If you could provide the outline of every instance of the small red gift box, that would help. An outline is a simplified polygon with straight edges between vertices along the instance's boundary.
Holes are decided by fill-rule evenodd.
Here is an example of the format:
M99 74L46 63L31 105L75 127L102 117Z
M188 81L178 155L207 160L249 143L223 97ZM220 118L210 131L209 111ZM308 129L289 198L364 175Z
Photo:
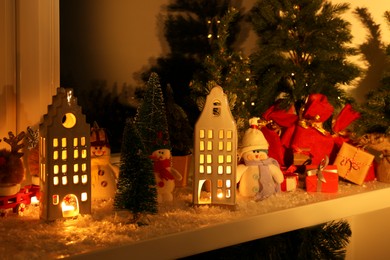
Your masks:
M305 182L306 184L306 190L309 192L315 192L334 193L338 191L338 183L339 177L337 167L336 165L327 165L323 168L320 168L313 165L307 165L306 178Z
M292 165L285 171L283 171L284 179L284 180L281 184L281 190L284 191L293 191L297 188L298 184L299 176L295 171L297 168L293 165Z

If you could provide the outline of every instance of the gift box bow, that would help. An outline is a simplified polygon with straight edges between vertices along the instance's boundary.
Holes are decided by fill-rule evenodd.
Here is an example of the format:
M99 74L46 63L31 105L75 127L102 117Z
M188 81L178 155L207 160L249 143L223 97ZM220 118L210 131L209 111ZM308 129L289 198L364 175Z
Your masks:
M319 190L321 190L321 186L322 182L325 183L326 183L326 179L323 173L324 172L338 173L337 169L325 169L327 168L329 163L329 159L328 156L325 156L325 157L321 162L316 169L308 170L307 172L307 176L313 176L317 175L318 179L318 183L317 188Z
M326 121L332 114L334 110L333 106L329 103L327 97L322 94L310 94L300 112L300 119L298 124L303 128L307 128L311 127L315 129L319 132L324 135L329 135L329 132L323 128L322 123Z

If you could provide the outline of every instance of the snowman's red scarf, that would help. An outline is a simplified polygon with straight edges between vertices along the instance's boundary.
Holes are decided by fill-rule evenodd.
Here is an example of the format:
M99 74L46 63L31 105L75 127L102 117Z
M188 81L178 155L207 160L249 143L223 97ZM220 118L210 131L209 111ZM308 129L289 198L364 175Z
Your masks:
M154 161L154 172L157 173L161 180L162 179L168 180L172 180L175 178L167 168L171 167L171 161L170 159L166 159L164 160L158 160Z

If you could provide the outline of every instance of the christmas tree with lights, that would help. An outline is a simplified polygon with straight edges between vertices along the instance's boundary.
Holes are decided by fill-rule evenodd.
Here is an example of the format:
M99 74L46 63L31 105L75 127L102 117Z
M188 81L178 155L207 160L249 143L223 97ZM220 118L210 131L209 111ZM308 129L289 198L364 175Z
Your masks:
M257 87L251 76L250 63L249 58L243 56L242 52L235 51L229 43L229 37L234 27L240 19L240 13L238 9L232 7L221 17L215 17L209 21L210 30L208 36L212 52L206 56L202 65L202 69L195 74L191 86L194 95L197 100L198 106L202 110L207 96L212 88L216 85L221 86L228 97L229 105L233 115L237 122L238 127L244 129L253 109L253 105L256 100L256 91Z
M352 37L348 22L342 19L341 15L349 9L349 4L333 4L327 1L319 0L258 0L251 11L250 18L253 28L259 37L258 44L258 49L251 57L252 69L257 81L258 88L256 109L260 115L278 99L281 101L281 106L286 108L294 104L297 112L303 104L310 93L320 93L326 95L333 106L337 107L344 103L347 98L345 93L341 88L342 84L347 84L357 77L360 71L358 67L347 60L347 57L356 53L355 49L346 45L351 42Z
M142 223L139 222L144 215L157 213L157 193L152 161L149 159L147 151L142 141L139 133L131 119L127 119L124 130L121 152L119 177L118 179L117 190L114 201L114 208L117 210L129 210L133 215L129 223Z

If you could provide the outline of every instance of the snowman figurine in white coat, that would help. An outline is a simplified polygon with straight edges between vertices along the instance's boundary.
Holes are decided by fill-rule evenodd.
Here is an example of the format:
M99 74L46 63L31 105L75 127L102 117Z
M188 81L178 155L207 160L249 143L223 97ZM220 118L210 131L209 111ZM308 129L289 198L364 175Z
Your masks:
M258 122L259 118L253 118L249 119L250 127L245 133L242 139L242 143L239 151L240 161L244 161L237 168L237 178L236 180L239 185L239 194L244 197L249 197L255 199L256 201L264 199L276 193L280 192L280 185L283 181L285 179L278 163L275 159L268 157L268 151L269 145L262 132L258 128Z
M162 134L158 133L157 141L156 142L152 149L153 151L149 157L153 162L154 173L156 182L157 194L157 199L158 203L169 202L173 202L173 192L175 188L175 180L181 180L182 176L176 169L172 167L172 160L169 142L168 140L162 141Z

